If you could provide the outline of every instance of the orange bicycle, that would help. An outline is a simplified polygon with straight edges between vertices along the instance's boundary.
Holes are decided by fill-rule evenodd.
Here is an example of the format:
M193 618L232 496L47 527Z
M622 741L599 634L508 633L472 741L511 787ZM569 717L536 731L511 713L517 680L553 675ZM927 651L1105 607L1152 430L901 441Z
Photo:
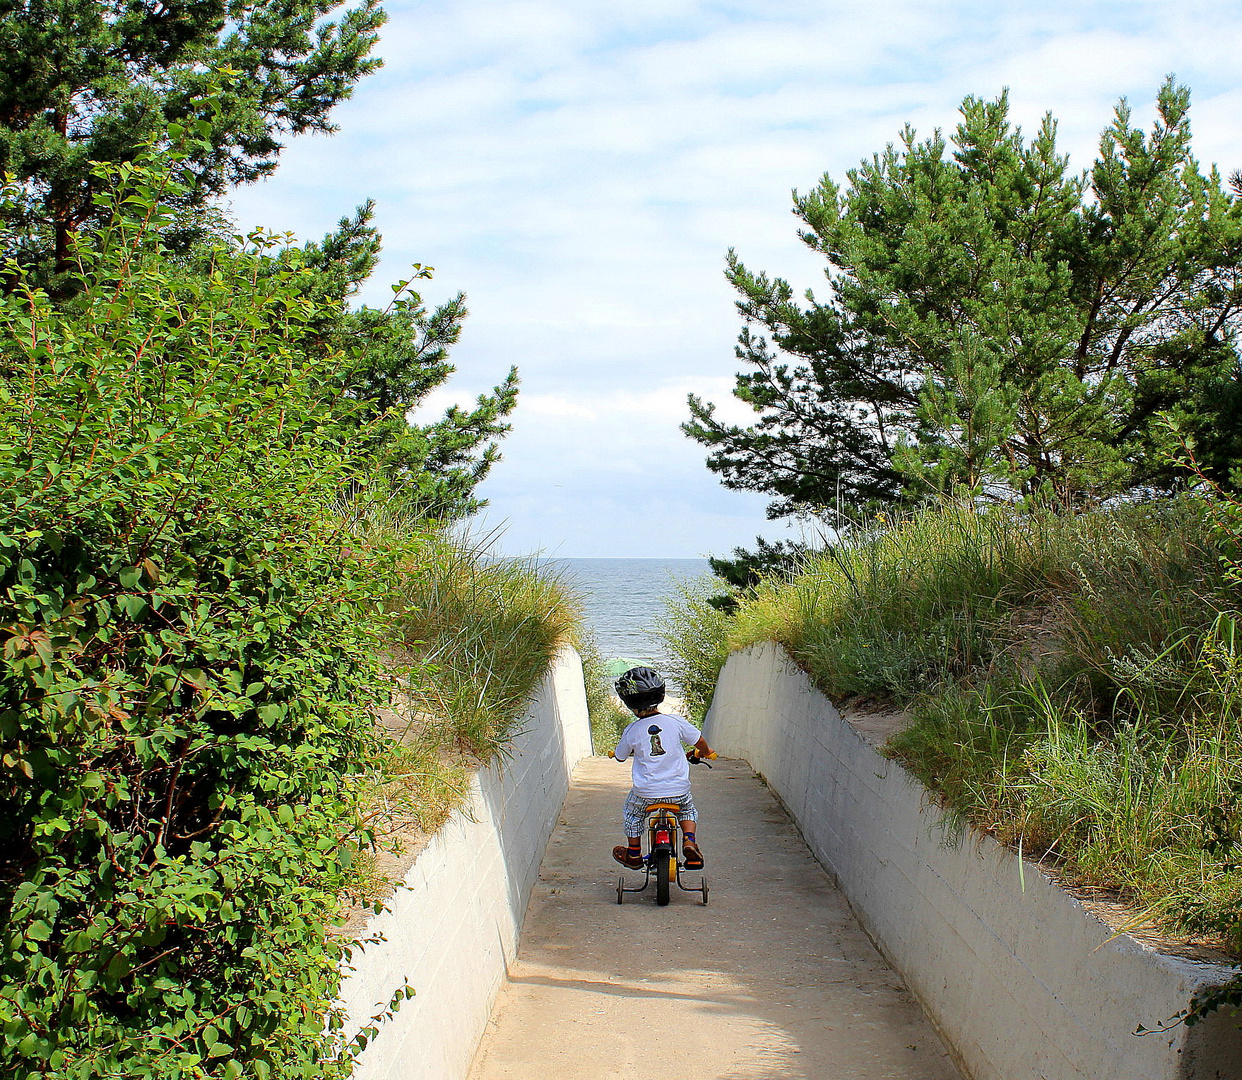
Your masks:
M671 886L674 882L682 891L700 893L702 904L707 905L709 891L707 879L701 870L688 871L678 853L680 849L680 826L678 816L681 807L676 803L654 802L647 809L647 850L643 857L645 866L643 883L635 887L626 886L624 873L619 877L616 890L617 904L623 904L625 893L639 893L645 891L654 878L655 884L655 898L657 905L664 906L670 902ZM686 873L700 874L698 887L683 883L682 875ZM692 753L686 755L693 764L703 763L711 767L707 760Z

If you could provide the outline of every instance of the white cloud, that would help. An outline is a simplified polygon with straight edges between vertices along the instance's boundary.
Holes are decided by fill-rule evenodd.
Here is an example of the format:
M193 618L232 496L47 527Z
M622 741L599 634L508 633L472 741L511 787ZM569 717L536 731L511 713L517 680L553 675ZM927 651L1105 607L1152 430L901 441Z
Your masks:
M598 419L599 414L594 408L558 395L526 395L522 402L523 411L527 414L545 418L550 418L563 421L568 420L593 421Z

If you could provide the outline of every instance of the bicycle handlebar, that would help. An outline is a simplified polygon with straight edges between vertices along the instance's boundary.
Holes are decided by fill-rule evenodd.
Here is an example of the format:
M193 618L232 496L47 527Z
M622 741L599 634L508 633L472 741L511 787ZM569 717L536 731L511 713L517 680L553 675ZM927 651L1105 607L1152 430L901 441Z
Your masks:
M717 754L713 751L705 757L701 756L693 749L686 751L686 758L692 764L706 764L708 768L712 768L709 761L717 759ZM615 760L615 752L611 749L608 753L608 757Z

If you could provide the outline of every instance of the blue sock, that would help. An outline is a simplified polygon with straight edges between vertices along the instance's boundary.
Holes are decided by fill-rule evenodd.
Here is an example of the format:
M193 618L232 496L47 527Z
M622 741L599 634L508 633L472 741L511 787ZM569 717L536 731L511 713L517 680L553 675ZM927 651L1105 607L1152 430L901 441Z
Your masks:
M692 830L683 830L684 842L691 843L695 842L695 832Z

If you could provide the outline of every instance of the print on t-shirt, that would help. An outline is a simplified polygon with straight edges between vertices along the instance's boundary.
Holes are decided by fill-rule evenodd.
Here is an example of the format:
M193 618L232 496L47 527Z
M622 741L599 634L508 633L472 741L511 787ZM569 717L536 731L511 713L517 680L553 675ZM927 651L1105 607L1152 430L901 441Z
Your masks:
M680 744L694 745L701 736L700 731L683 718L673 713L657 713L650 717L636 718L625 728L613 753L618 761L633 759L632 774L633 791L638 795L648 799L680 797L690 790L690 766L684 754L680 753Z
M660 739L661 728L657 725L653 725L648 728L648 732L651 737L651 752L653 756L659 756L666 753L661 744Z

